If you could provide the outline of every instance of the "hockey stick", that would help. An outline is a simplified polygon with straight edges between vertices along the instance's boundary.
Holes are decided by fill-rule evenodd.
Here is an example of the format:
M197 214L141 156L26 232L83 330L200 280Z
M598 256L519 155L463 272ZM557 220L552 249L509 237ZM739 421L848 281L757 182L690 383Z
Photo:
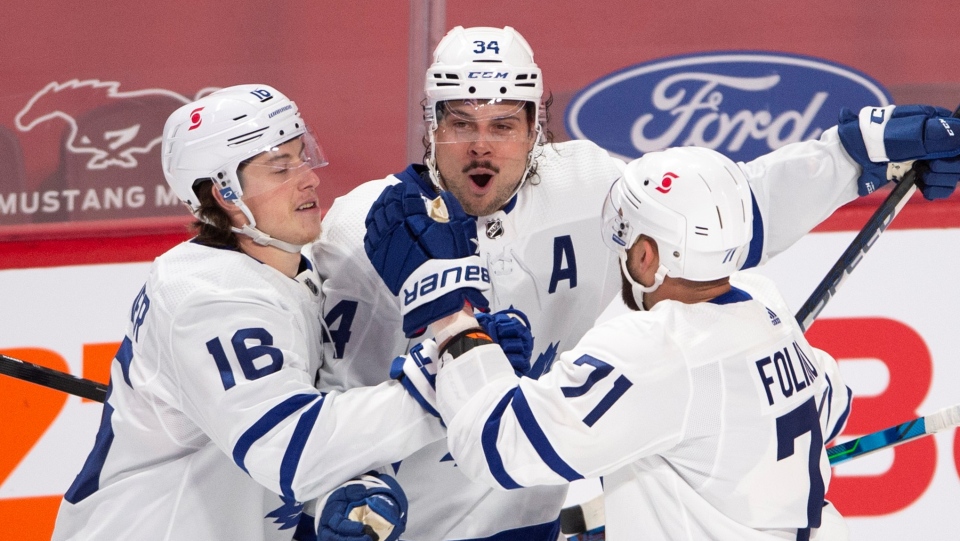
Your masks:
M827 448L827 456L832 467L855 459L960 425L960 403L918 418ZM560 517L562 531L569 541L598 541L604 539L604 523L603 496L601 495L581 504L562 509Z
M107 391L107 386L94 381L74 376L70 374L31 363L0 354L0 373L22 380L99 402L105 402Z
M955 405L943 409L932 414L916 418L906 422L827 448L827 454L832 466L884 449L896 446L920 437L931 435L937 432L960 425L960 405Z
M925 162L915 162L912 167L896 185L887 197L874 213L799 310L795 317L802 330L806 331L836 292L839 287L854 269L866 253L895 218L917 190L916 181L918 168L926 167ZM951 116L960 118L960 105Z
M796 314L796 319L802 330L806 331L856 266L905 205L916 190L916 172L912 168L895 187L867 222Z
M910 170L885 199L798 311L795 317L802 330L806 331L859 262L906 204L917 189L916 183L917 169L926 166L921 162L915 162ZM934 432L924 432L924 417L887 429L892 434L885 436L885 430L828 449L831 465ZM603 500L601 496L585 503L561 509L561 530L566 535L573 535L567 541L590 541L603 539ZM960 105L952 115L960 119ZM846 445L858 450L846 451ZM929 416L934 417L942 415L943 411ZM903 435L898 431L902 426ZM834 454L838 457L834 463Z

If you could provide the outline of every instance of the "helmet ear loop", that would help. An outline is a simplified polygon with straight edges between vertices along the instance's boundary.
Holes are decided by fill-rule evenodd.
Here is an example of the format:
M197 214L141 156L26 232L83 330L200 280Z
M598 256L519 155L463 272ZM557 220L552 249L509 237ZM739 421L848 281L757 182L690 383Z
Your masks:
M659 265L654 277L654 282L649 286L645 286L636 281L630 273L627 267L627 250L622 250L619 256L619 260L622 272L631 286L634 297L638 300L638 305L642 304L643 294L655 292L663 282L669 270L661 263Z
M240 196L230 201L243 213L248 223L239 228L231 226L231 230L236 234L243 235L252 239L255 244L262 246L271 246L289 253L299 253L304 245L295 244L277 239L258 228L256 220L252 212ZM257 197L268 194L280 187L278 186L270 190L250 197Z
M436 150L437 146L436 139L436 132L438 128L438 124L436 108L439 103L434 103L433 106L424 106L424 120L429 122L428 129L428 137L430 149L429 155L425 164L428 169L430 179L437 191L441 192L445 190L442 184L442 178L436 163Z

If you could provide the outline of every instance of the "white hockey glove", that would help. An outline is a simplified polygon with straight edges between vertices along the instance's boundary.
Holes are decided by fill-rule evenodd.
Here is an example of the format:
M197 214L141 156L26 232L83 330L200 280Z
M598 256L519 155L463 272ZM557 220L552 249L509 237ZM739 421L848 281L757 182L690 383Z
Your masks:
M437 362L439 358L437 345L434 340L428 339L413 347L408 355L400 356L393 360L390 372L390 377L399 381L403 386L429 414L441 418L437 409L436 386Z
M371 471L346 482L319 501L316 525L318 541L396 541L405 529L408 505L406 496L396 480L388 475Z

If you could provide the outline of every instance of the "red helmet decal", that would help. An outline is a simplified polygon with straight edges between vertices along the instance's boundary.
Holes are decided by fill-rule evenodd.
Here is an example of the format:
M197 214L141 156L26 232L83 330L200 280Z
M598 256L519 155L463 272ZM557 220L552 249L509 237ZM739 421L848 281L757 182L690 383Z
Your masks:
M205 108L200 107L191 111L190 118L191 124L188 131L198 128L202 122L202 118L200 112Z
M666 172L661 180L660 185L655 188L658 192L664 193L668 193L672 186L673 180L678 178L677 174L670 172Z

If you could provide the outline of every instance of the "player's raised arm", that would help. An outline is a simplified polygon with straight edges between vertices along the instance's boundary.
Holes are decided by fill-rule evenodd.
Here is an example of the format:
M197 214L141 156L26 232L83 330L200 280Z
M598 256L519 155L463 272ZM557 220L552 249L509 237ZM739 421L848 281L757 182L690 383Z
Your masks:
M867 195L890 181L902 178L916 160L927 162L927 167L920 169L918 185L926 199L938 199L951 195L960 176L960 119L952 118L949 110L927 106L865 107L858 113L844 109L840 114L838 125L825 131L818 140L792 143L749 162L739 164L750 184L759 213L755 218L755 233L744 268L754 266L786 249L843 205L859 196Z

